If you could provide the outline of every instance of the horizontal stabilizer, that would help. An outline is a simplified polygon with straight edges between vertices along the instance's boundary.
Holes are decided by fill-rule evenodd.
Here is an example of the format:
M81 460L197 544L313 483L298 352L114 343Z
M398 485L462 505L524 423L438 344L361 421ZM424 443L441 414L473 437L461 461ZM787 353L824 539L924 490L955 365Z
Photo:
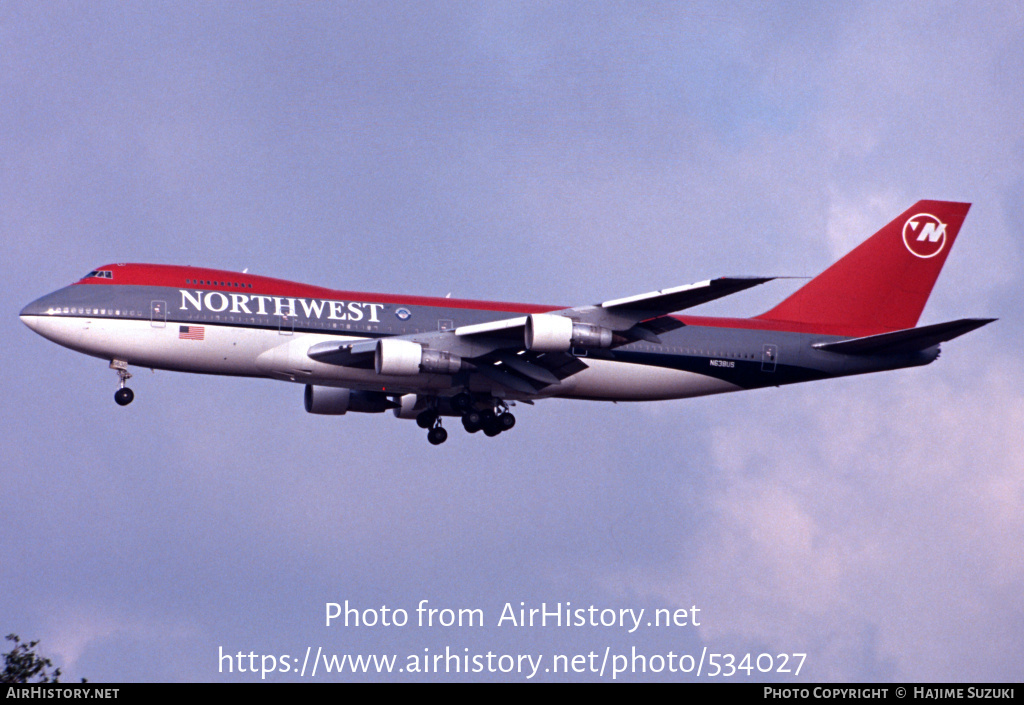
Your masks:
M827 351L855 355L895 354L921 351L965 334L998 319L961 319L954 321L834 342L814 344L815 348Z

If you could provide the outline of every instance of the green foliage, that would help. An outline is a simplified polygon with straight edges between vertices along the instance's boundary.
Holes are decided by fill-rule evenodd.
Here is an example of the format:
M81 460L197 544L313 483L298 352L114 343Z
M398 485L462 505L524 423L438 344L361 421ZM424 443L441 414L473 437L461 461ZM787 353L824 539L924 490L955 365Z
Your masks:
M39 641L33 641L26 643L21 642L18 636L14 634L8 634L5 639L14 642L14 648L10 651L3 654L5 667L0 677L0 683L8 684L33 682L40 683L58 683L61 672L59 668L53 668L53 664L50 659L37 655L34 650Z

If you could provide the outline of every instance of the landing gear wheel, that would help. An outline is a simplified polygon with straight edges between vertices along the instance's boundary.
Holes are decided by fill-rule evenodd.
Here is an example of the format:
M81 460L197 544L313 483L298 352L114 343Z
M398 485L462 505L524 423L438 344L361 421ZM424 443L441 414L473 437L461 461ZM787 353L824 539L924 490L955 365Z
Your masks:
M497 418L497 422L501 431L507 431L514 427L516 420L514 416L508 412L500 414Z
M465 413L462 417L462 422L466 431L470 433L474 433L480 430L482 425L482 421L480 413L472 410Z
M427 429L431 428L438 421L438 415L436 411L432 409L427 409L416 416L416 423L420 428Z
M456 412L464 414L470 411L472 407L472 399L468 393L463 392L453 397L452 397L450 402L452 407Z
M428 431L428 441L433 445L439 445L443 443L447 440L448 435L445 429L440 426L436 426Z
M501 430L498 425L496 415L491 409L487 409L481 412L481 426L486 436L493 437L499 434Z
M129 387L123 387L118 389L114 396L115 402L121 406L125 406L131 403L134 398L134 393Z

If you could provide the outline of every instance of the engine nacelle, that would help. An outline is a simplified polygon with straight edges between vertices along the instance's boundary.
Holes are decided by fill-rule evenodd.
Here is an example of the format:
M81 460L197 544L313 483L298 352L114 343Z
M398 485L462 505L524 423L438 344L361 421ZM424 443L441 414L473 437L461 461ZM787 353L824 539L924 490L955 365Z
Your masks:
M420 367L423 372L427 372L445 374L456 374L462 367L462 361L461 357L446 351L423 350Z
M525 345L527 349L542 352L568 352L572 347L587 348L609 348L613 341L613 332L609 329L588 324L576 323L564 316L549 314L532 314L528 316L525 328Z
M348 412L371 413L381 413L394 406L385 394L378 392L371 392L359 391L343 388L305 385L304 403L306 411L313 414L342 415Z
M613 340L613 332L609 329L598 326L587 324L574 324L572 338L571 342L573 347L586 348L607 348L611 347Z
M525 347L530 350L535 350L541 352L560 352L570 350L573 324L571 319L561 316L546 314L532 314L528 316L525 328Z
M444 374L456 374L462 367L463 363L461 357L446 351L425 350L420 344L407 340L388 338L378 340L375 356L375 369L378 374L409 376L422 372Z
M422 346L411 341L387 338L383 338L378 341L375 353L375 369L378 374L399 375L414 375L419 373L423 350Z

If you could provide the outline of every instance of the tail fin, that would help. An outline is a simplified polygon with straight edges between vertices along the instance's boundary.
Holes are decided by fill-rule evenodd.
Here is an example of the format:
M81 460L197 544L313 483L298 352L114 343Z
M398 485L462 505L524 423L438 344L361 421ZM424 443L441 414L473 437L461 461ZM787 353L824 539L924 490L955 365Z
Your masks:
M756 319L791 322L831 331L846 330L862 335L913 328L917 322L943 265L970 207L968 203L924 200L917 203L771 310Z

